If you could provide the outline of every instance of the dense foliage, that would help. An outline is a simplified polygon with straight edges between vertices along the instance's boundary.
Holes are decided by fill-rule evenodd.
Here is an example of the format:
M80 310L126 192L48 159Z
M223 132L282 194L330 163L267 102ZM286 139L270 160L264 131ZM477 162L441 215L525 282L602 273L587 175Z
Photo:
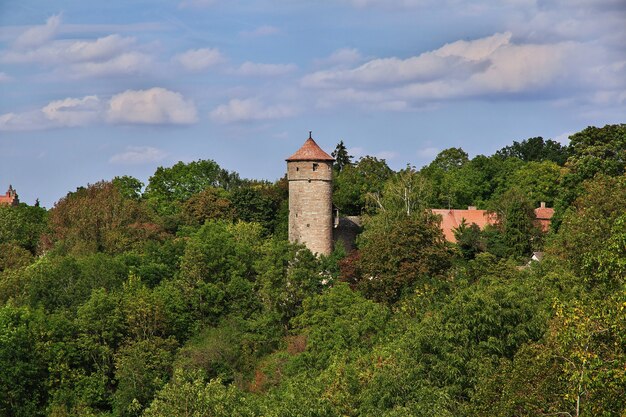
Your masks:
M79 188L63 198L50 210L21 204L16 207L0 206L0 417L69 416L112 417L235 416L620 416L626 413L626 124L589 128L573 135L569 147L539 137L515 142L492 155L471 157L459 147L443 150L429 166L392 171L384 161L369 156L353 162L342 140L333 154L341 161L335 172L334 204L345 214L362 216L363 230L352 253L338 246L332 255L317 257L303 246L287 242L287 183L244 180L209 160L158 168L145 189L139 180L125 176ZM457 244L446 242L431 207L462 208L469 205L491 210L499 221L484 230L464 222L455 232ZM538 230L533 210L541 200L557 207L556 222L547 234ZM542 262L529 262L532 250L545 252Z

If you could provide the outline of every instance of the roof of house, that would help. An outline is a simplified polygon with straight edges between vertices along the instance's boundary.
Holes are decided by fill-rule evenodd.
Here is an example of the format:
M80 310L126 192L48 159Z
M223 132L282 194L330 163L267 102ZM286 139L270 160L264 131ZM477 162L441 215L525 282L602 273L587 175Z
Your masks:
M458 228L464 219L468 226L475 222L481 229L490 224L494 224L497 220L495 215L491 214L485 210L469 209L471 210L447 209L432 209L433 213L441 215L442 217L441 227L447 240L451 242L456 242L454 235L454 229Z
M296 151L293 155L286 159L286 161L334 161L335 159L322 150L312 138L310 135L309 137L298 151Z
M497 215L486 210L470 209L466 210L452 209L431 209L433 213L438 214L442 216L441 228L446 239L451 242L456 242L454 235L454 229L458 228L464 219L468 226L474 223L478 225L482 231L485 226L497 223ZM555 212L553 208L540 207L535 209L535 215L540 224L543 231L547 231L549 228L550 220Z
M552 218L554 214L554 208L540 207L539 208L534 209L536 218L540 220L548 220Z

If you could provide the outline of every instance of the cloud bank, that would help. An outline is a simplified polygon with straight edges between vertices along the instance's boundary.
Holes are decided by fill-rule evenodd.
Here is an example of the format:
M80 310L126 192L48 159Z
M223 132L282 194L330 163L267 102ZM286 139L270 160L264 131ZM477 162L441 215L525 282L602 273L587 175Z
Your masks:
M80 127L92 125L99 123L116 124L173 125L184 125L196 123L198 119L196 105L190 100L186 99L179 93L158 87L145 90L129 90L115 95L108 100L103 100L94 95L81 98L68 98L61 100L52 101L40 109L18 113L8 113L0 115L0 131L13 131L36 130L67 127Z

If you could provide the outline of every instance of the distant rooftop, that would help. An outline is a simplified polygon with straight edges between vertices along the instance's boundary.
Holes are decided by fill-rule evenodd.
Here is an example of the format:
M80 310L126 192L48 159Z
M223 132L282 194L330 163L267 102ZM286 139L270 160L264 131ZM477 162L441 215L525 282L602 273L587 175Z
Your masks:
M296 151L293 155L286 159L287 162L294 161L334 161L335 159L322 150L312 138L310 131L309 137L298 151Z
M468 210L454 209L430 209L435 214L442 216L441 228L447 241L452 242L457 242L454 233L454 229L458 228L464 219L468 226L473 223L479 226L482 231L487 225L495 225L498 219L496 215L486 210L479 210L474 207L468 207ZM543 232L547 232L550 227L551 219L554 213L554 209L545 207L545 203L542 202L539 208L535 208L536 223Z

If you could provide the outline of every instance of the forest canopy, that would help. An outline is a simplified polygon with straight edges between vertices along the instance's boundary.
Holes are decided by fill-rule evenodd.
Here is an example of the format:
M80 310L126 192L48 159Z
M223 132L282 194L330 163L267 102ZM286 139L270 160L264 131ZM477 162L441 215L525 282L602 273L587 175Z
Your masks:
M491 155L470 157L461 147L442 150L429 165L393 171L385 161L368 155L354 161L342 139L333 153L339 162L334 171L333 202L342 215L361 215L363 229L352 252L338 244L330 256L315 256L305 246L287 241L288 187L286 178L272 182L244 179L208 159L158 168L145 185L134 177L122 176L81 187L62 198L49 210L34 205L0 206L0 417L336 416L626 416L626 124L587 128L571 136L569 146L539 137L516 141ZM483 229L465 222L454 231L457 243L446 242L433 208L465 208L472 205L496 214L499 221ZM557 210L550 230L541 233L533 216L540 201ZM531 261L532 254L541 253L541 262Z

